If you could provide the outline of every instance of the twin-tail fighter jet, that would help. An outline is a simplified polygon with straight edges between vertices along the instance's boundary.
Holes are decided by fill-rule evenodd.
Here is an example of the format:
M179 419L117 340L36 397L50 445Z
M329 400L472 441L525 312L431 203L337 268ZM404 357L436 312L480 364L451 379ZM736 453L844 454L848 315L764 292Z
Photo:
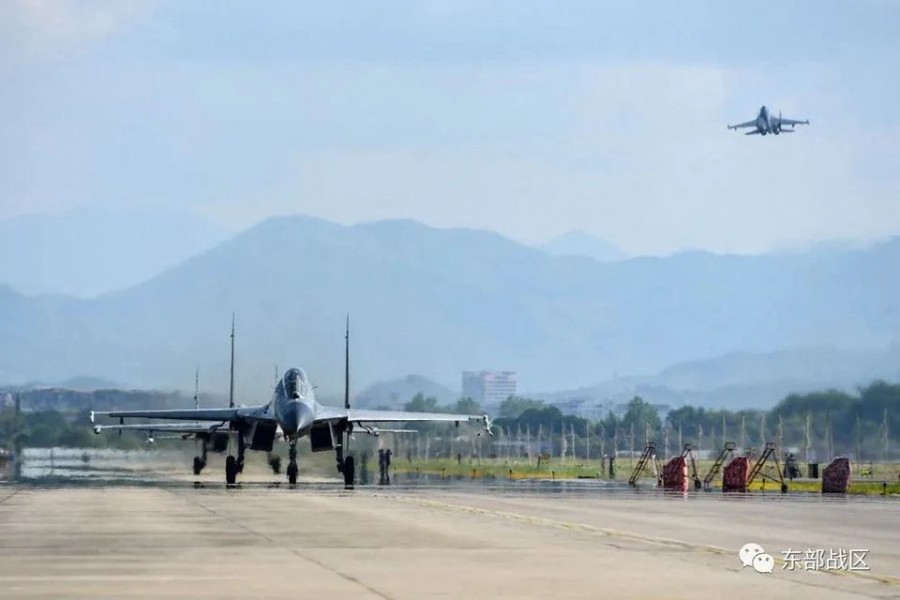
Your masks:
M777 116L771 115L766 106L762 106L760 109L756 119L735 125L728 125L728 129L738 129L752 127L755 129L744 134L747 135L766 135L770 133L777 135L781 133L793 133L795 125L808 125L810 120L796 120L783 118L780 111ZM785 129L786 126L791 129Z
M343 408L321 406L315 399L315 388L301 368L292 368L286 371L275 386L272 398L265 404L247 407L235 407L233 398L234 380L234 329L232 325L230 406L226 408L203 408L164 410L134 410L90 413L91 423L96 434L106 429L146 431L150 439L155 432L180 434L186 439L192 436L201 441L203 457L194 458L194 471L197 475L205 464L208 444L213 444L213 450L224 451L230 446L231 435L236 438L237 456L229 453L225 466L226 484L233 485L243 468L246 449L271 452L278 435L282 436L289 444L289 462L286 474L290 484L295 484L299 473L297 458L297 441L308 436L313 452L335 451L338 469L348 487L354 484L355 467L353 457L348 451L350 436L356 428L364 433L377 436L381 431L377 427L377 423L390 423L431 421L460 423L466 421L479 422L486 434L491 435L491 419L486 415L469 415L352 409L349 400L349 320L345 337L345 395ZM176 420L178 423L153 423L125 424L127 418ZM98 416L118 418L119 424L104 425L95 423Z

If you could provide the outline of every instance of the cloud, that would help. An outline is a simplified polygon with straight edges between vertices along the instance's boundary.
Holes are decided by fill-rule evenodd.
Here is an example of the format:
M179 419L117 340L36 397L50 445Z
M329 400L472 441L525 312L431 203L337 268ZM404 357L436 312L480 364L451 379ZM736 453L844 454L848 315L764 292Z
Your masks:
M0 37L6 40L0 43L0 52L15 61L21 61L64 58L81 51L111 36L127 31L152 13L157 4L156 0L9 0L0 4Z

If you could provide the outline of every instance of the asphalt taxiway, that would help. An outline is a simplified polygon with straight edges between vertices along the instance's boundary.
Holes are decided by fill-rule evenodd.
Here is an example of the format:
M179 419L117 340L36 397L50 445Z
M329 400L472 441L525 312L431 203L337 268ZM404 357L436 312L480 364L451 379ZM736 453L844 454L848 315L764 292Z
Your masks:
M900 596L900 547L896 535L900 503L884 498L823 498L817 495L752 495L724 498L720 492L670 496L653 491L631 492L597 482L566 482L376 486L345 490L337 483L305 483L294 488L249 482L234 490L212 481L197 489L188 481L147 484L20 484L0 486L0 598L222 598L229 597L450 598L693 598L697 597L836 598L887 598ZM866 549L866 571L790 571L782 568L783 550ZM775 571L764 575L740 564L737 551L747 541L759 544L776 559Z

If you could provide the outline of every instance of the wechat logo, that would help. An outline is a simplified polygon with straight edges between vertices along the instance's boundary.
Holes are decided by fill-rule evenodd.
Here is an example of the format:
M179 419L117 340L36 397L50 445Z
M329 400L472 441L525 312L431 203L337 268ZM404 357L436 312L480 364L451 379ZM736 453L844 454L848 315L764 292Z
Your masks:
M772 556L766 553L760 545L755 543L747 543L739 550L739 559L744 567L752 567L757 573L772 573L774 569L774 560Z

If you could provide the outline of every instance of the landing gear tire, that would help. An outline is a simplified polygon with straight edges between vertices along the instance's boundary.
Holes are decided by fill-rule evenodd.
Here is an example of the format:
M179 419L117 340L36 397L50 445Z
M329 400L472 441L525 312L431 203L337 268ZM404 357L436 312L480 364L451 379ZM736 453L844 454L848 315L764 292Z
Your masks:
M287 471L288 480L289 484L294 485L296 484L299 472L299 468L296 461L291 461L288 466Z
M234 456L230 455L226 458L225 470L226 474L226 485L234 485L236 482L236 478L238 470L237 466L237 462Z
M345 487L350 487L354 486L355 480L355 470L354 457L351 455L344 458L342 471L344 478Z
M195 456L193 460L193 471L194 475L200 475L205 465L205 462L199 456Z

